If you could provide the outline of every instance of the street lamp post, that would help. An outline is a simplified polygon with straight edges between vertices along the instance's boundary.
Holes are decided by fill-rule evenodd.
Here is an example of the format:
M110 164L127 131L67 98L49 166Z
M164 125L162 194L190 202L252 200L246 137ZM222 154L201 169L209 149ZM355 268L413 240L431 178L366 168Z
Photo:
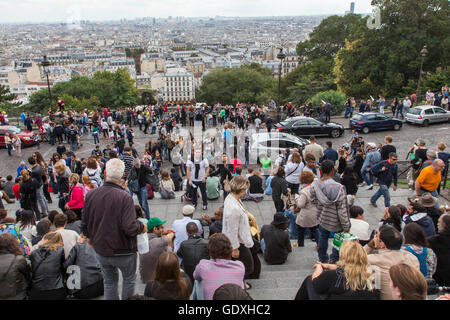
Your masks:
M41 63L42 68L43 66L43 70L46 75L48 90L49 94L50 108L50 115L52 112L52 99L50 86L49 79L48 73L49 74L48 66L50 66L50 62L48 60L46 55L43 56L43 60Z
M416 95L417 100L419 101L420 97L420 91L421 79L423 71L423 65L424 59L428 53L428 51L426 46L426 44L420 52L421 56L420 75L419 73L418 85Z
M280 92L281 90L281 80L282 64L284 59L286 58L286 54L283 53L283 49L281 46L280 51L277 55L277 59L281 60L280 61L279 67L278 82L278 106L282 105L281 104Z

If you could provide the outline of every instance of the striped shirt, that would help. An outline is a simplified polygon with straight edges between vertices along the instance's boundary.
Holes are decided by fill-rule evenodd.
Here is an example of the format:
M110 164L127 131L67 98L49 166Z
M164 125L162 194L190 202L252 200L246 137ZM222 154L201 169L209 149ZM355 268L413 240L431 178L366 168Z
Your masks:
M125 153L119 158L124 162L125 166L125 171L124 169L125 177L127 178L133 166L134 157L133 156L128 154L129 153Z

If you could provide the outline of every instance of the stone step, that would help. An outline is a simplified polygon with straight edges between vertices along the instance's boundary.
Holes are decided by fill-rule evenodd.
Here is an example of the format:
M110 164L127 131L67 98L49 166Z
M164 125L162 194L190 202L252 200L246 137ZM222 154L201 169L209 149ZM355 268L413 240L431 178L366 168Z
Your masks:
M270 289L253 289L252 287L252 289L248 291L249 295L255 300L292 300L294 299L299 288L292 288Z

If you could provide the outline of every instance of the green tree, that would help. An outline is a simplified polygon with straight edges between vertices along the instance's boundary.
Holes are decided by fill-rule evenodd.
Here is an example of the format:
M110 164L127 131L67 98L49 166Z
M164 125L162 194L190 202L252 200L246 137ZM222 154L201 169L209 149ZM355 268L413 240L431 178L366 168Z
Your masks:
M256 103L265 99L270 96L273 97L273 93L275 85L275 79L271 75L264 75L265 71L262 69L255 70L257 66L244 66L239 68L225 69L218 69L214 70L204 77L198 93L198 100L211 104L219 102L223 104L236 104L237 102L250 103Z
M92 78L80 76L77 76L66 82L59 82L54 85L52 89L53 102L52 102L54 110L56 107L56 100L62 98L66 103L66 105L75 108L85 108L92 109L99 105L112 108L125 107L137 105L140 101L140 97L135 86L135 82L130 76L126 69L120 67L115 73L106 71L96 72ZM26 106L27 110L37 112L44 112L49 106L48 89L41 89L30 96L30 103Z
M450 41L448 35L450 31L450 17L449 2L445 0L413 0L405 1L373 0L371 4L378 7L381 12L381 28L372 30L367 29L356 39L349 39L345 47L341 48L335 59L334 71L339 88L347 94L360 98L367 97L367 93L382 94L389 97L404 92L404 88L417 81L421 62L420 52L425 44L430 52L424 60L424 71L433 73L440 68L446 68L450 59Z
M11 93L9 89L2 85L0 85L0 111L6 111L8 114L12 115L18 113L17 108L20 104L18 103L13 103L12 101L16 99L18 95Z
M345 39L349 40L356 39L365 26L366 20L355 14L349 14L344 16L331 16L321 21L321 22L311 33L308 40L306 40L297 44L297 54L301 60L309 61L313 61L320 58L332 59L345 44Z

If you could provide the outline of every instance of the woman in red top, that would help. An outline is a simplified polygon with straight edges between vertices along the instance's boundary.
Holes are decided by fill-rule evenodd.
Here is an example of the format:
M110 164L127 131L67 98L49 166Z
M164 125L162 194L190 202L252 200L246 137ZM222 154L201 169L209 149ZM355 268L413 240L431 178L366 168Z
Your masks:
M72 173L69 177L69 182L70 184L67 204L65 206L66 209L69 209L76 213L78 219L81 220L82 210L84 206L84 194L83 187L78 184L79 180L79 174Z
M12 187L13 193L14 191L14 195L17 201L18 199L19 201L20 195L20 187L21 177L17 177L19 178L16 178L15 182L16 182Z

